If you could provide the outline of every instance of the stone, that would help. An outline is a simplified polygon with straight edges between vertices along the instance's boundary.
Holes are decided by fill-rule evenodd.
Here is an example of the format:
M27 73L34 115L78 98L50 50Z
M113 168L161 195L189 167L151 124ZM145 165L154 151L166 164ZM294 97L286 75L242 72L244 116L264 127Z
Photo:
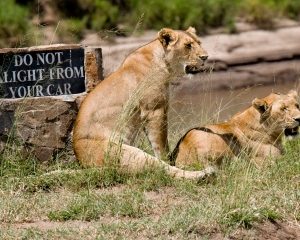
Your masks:
M32 98L28 99L8 100L0 102L0 134L3 145L10 135L14 137L14 141L22 145L24 144L41 161L48 161L52 156L55 150L59 151L65 148L66 144L69 139L78 108L76 102L65 102L58 98Z

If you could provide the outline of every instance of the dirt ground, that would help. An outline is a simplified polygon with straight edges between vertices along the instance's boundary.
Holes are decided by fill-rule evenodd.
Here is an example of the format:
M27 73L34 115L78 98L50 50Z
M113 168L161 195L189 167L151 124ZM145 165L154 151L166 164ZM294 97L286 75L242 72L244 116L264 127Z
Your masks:
M256 223L249 229L240 228L236 229L233 233L228 236L224 236L218 229L217 226L215 229L205 230L205 232L212 230L206 237L207 239L212 240L248 240L296 240L300 239L300 227L292 224L282 222L275 220L277 221L270 221L262 223ZM53 230L59 227L63 227L85 229L93 229L97 222L68 221L63 223L58 222L42 221L35 221L37 222L15 224L15 228L17 232L18 229L31 228L42 230L42 231ZM113 218L106 221L112 222ZM103 219L100 220L103 222Z
M300 239L300 227L289 223L282 222L275 220L277 221L270 221L262 223L255 223L250 229L238 228L232 233L228 236L224 236L218 229L217 226L215 229L205 230L205 232L210 231L212 232L205 236L207 239L212 240L248 240L296 240ZM85 229L93 229L97 222L70 221L64 222L56 222L44 221L40 220L35 222L14 224L15 231L26 228L38 229L43 231L52 230L62 227ZM112 222L113 219L107 219L106 221ZM103 222L104 218L100 220ZM119 222L120 220L114 220Z
M283 240L295 240L300 239L300 226L294 222L288 222L276 220L259 223L255 223L247 229L241 227L234 230L228 235L225 237L218 226L200 226L196 233L200 237L205 237L205 239L214 240ZM36 229L43 231L54 230L60 228L67 228L85 230L89 230L91 233L91 239L94 239L98 235L92 236L97 233L96 229L98 224L105 222L109 223L126 222L133 222L139 220L125 217L102 217L97 221L86 222L80 221L73 221L59 222L43 220L40 220L32 222L26 222L14 224L2 224L2 227L7 228L14 229L18 231L22 229ZM156 222L159 220L163 213L167 211L183 201L180 197L172 197L174 192L173 188L165 188L162 190L145 192L146 199L149 200L155 201L155 206L149 213L150 217ZM95 190L99 193L103 191L109 191L118 192L124 189L122 186L117 186L110 189L103 189ZM145 237L142 239L153 239L153 237L148 237L146 231L145 233L141 232L140 235ZM166 239L178 239L173 237L166 234ZM168 203L166 203L166 199L168 199ZM157 233L158 237L161 234Z

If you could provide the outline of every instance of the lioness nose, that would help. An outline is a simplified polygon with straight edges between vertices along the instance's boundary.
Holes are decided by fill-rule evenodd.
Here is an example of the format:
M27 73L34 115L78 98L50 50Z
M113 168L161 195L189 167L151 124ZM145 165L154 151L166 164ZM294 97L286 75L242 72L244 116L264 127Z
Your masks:
M207 60L208 56L209 55L202 55L201 54L200 59L204 61Z
M299 126L300 124L300 118L294 118L294 120L298 122Z

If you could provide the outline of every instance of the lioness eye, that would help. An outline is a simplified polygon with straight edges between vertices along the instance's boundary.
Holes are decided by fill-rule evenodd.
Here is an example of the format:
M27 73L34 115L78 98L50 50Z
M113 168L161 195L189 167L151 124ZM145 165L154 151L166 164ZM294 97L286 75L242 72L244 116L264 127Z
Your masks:
M299 109L299 104L296 104L296 108Z
M193 46L189 43L184 45L186 46L185 47L189 49Z
M285 111L289 109L287 107L283 107L283 108L281 109Z

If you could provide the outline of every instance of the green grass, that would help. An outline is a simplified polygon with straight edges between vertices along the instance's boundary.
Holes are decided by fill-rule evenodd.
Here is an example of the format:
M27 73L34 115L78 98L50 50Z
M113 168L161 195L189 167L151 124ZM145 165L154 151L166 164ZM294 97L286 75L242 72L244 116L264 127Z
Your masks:
M22 160L17 158L13 163L11 159L2 159L0 165L1 173L0 180L0 218L2 239L13 239L19 237L26 239L53 238L71 239L78 236L85 237L89 236L116 239L123 238L134 239L141 236L158 239L173 238L187 238L191 239L204 237L215 231L219 231L226 235L239 227L251 229L253 224L269 220L292 221L300 219L299 208L300 193L299 188L300 164L298 159L300 146L300 141L286 143L286 155L262 169L257 169L254 165L243 159L223 165L216 177L206 182L196 182L188 180L174 180L164 175L163 171L146 171L138 175L119 174L114 168L107 167L102 169L83 169L77 164L56 161L47 165L36 162L32 159ZM39 225L29 228L19 228L17 224L44 221L51 226L45 229ZM51 170L61 170L57 172L46 174ZM86 227L79 228L76 224ZM86 229L93 229L92 233Z

